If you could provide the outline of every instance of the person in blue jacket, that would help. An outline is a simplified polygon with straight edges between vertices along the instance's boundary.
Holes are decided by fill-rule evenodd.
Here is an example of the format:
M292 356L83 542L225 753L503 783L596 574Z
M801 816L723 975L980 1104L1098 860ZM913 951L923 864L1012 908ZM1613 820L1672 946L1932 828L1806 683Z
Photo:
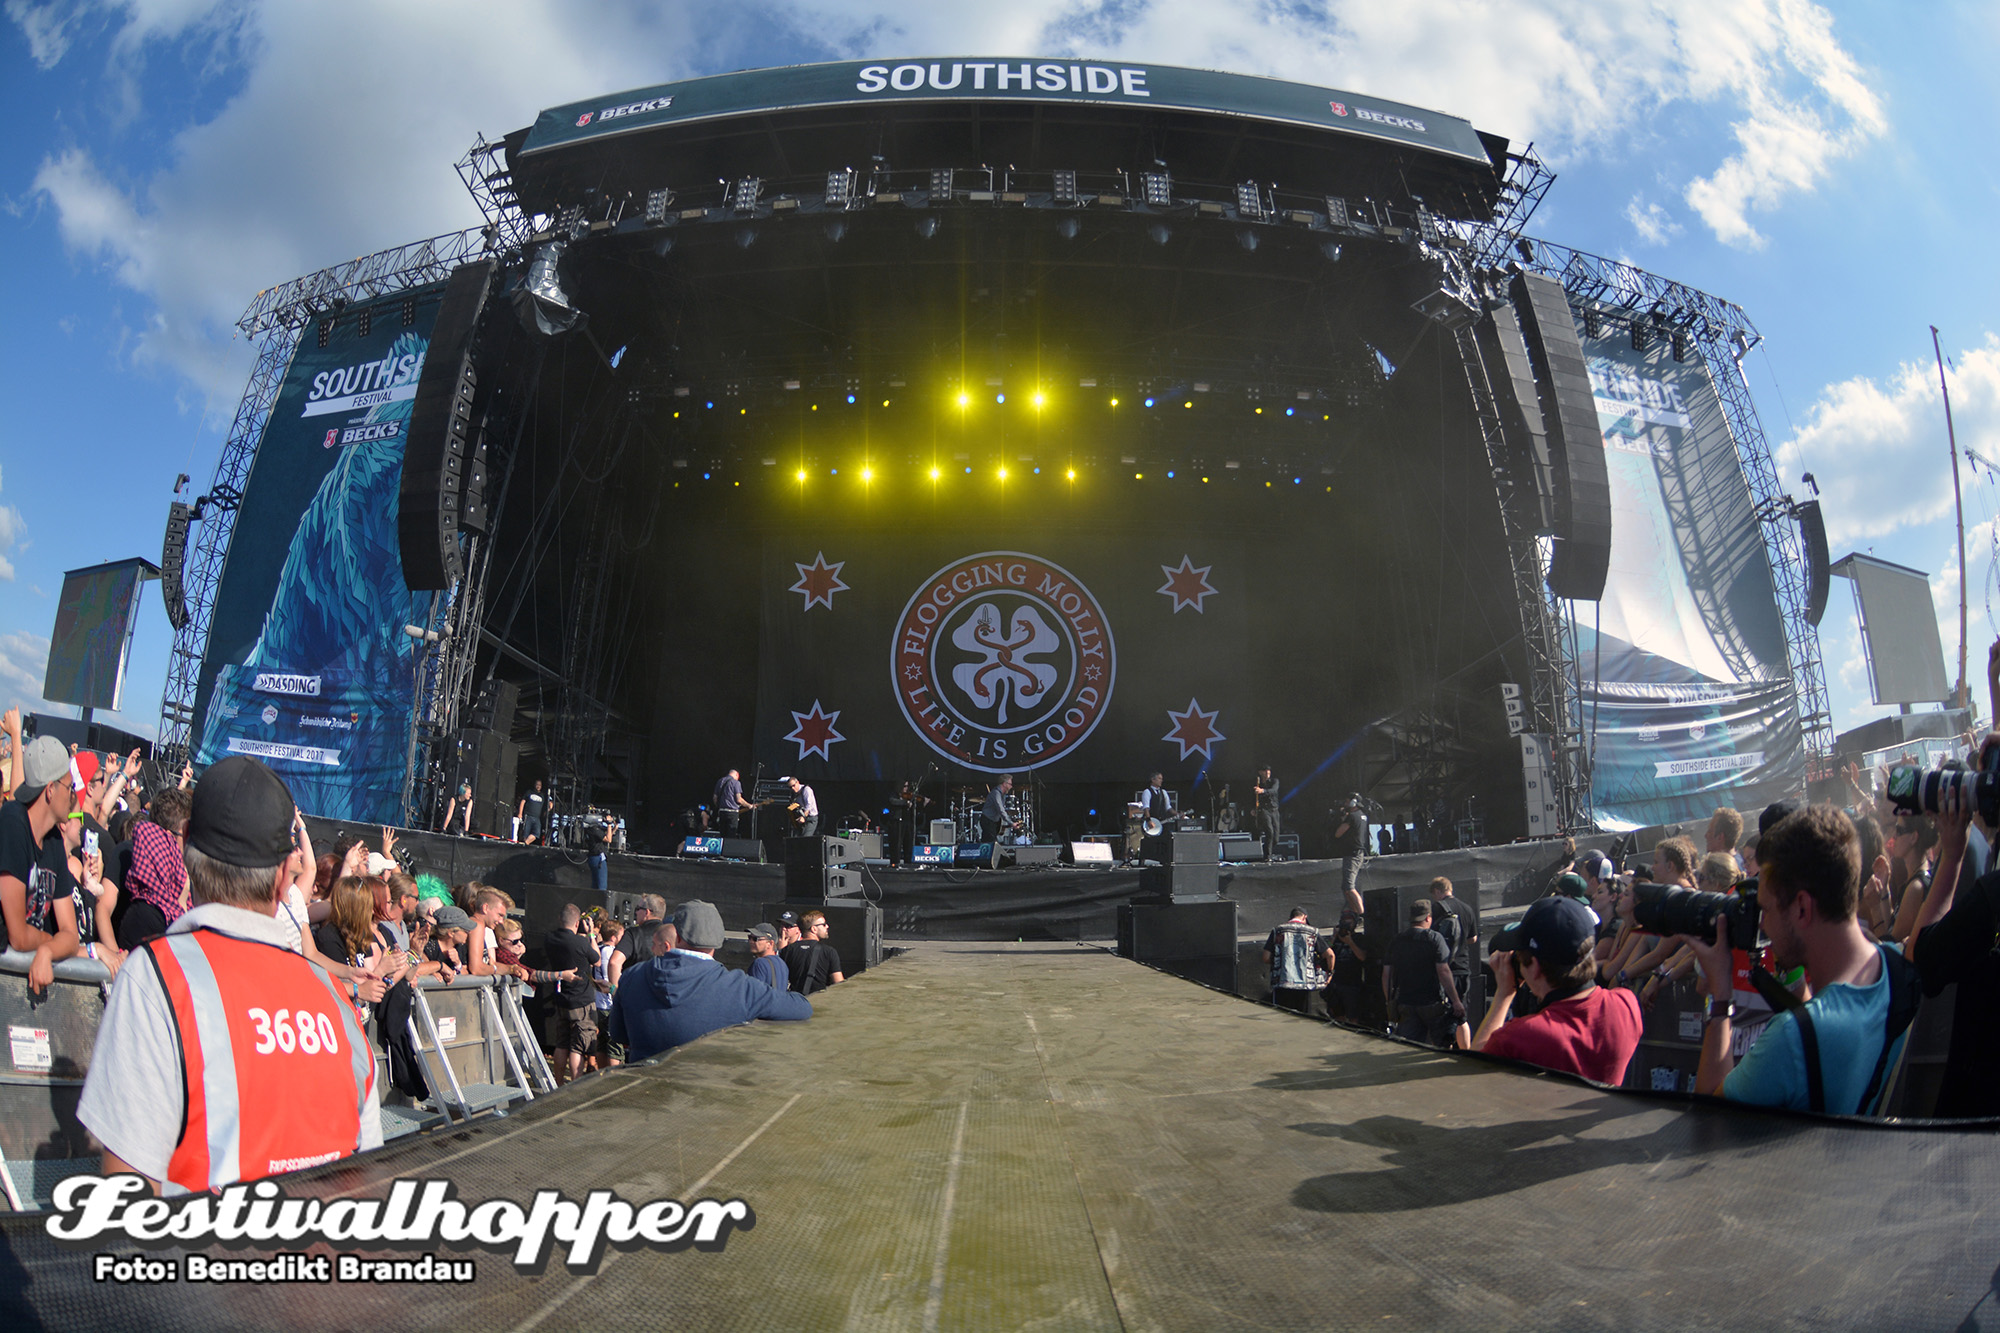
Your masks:
M610 1039L626 1045L629 1062L643 1061L718 1029L759 1019L804 1020L812 1017L812 1005L805 996L773 988L764 981L724 966L713 957L726 936L718 909L703 900L689 900L672 918L678 939L675 946L621 975L610 1018Z

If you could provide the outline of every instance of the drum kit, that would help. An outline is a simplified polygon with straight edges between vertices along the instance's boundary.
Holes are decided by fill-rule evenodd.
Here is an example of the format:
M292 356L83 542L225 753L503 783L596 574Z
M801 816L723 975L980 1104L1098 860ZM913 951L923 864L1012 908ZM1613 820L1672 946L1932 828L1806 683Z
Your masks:
M1028 846L1034 843L1037 830L1035 793L1030 789L1002 796L1007 819L999 837L1002 846ZM988 790L981 785L950 787L950 810L960 843L979 843L982 835L981 818Z

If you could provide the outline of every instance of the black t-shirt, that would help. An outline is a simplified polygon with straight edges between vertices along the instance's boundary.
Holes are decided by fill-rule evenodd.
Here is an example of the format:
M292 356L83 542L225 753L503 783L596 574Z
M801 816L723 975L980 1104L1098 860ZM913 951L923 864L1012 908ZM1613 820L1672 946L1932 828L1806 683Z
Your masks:
M121 898L122 910L116 922L116 941L120 949L129 951L150 940L165 935L167 923L163 911L152 903L138 898Z
M1336 825L1343 821L1347 824L1346 832L1338 835L1337 844L1342 853L1348 856L1367 855L1369 831L1366 813L1358 809L1343 811Z
M1937 996L1947 984L1957 983L1951 1040L1934 1114L1942 1119L2000 1115L2000 1061L1993 1060L1990 1045L1995 1022L2000 1019L2000 872L1993 872L1968 885L1962 875L1951 909L1918 937L1915 955L1926 995Z
M338 927L330 918L313 925L311 929L314 945L324 957L340 964L351 965L352 961L350 950Z
M832 974L842 970L838 951L826 940L800 940L788 945L779 956L788 969L791 989L806 996L830 986Z
M1274 777L1254 779L1253 784L1253 793L1255 797L1255 808L1259 810L1277 811L1280 785ZM1264 789L1261 794L1254 793L1257 786Z
M656 918L629 926L614 948L615 953L623 957L624 961L621 965L621 979L624 972L652 958L652 943L654 935L664 922Z
M549 932L544 941L544 953L547 969L555 972L577 968L577 978L560 984L559 995L563 1007L573 1010L593 1005L595 992L590 975L597 961L596 949L579 933L571 929L559 928Z
M1434 916L1433 929L1446 936L1447 943L1451 949L1450 966L1454 973L1468 972L1468 943L1473 937L1473 912L1469 905L1455 896L1438 896L1433 901ZM1448 918L1453 928L1447 934L1441 927Z
M1393 984L1396 1002L1400 1005L1412 1007L1443 1003L1446 999L1442 984L1436 973L1436 964L1448 963L1450 955L1446 941L1434 930L1413 927L1399 934L1390 944L1385 961L1393 970Z
M1337 934L1329 941L1334 957L1333 984L1345 986L1356 986L1364 983L1364 964L1346 939Z
M54 827L38 844L34 838L27 806L16 800L0 804L0 875L20 880L26 888L26 925L53 934L56 928L50 905L57 897L69 897L76 884L68 871L66 851L60 830Z
M542 818L545 804L545 798L542 793L531 791L524 796L523 813L524 820L539 822Z

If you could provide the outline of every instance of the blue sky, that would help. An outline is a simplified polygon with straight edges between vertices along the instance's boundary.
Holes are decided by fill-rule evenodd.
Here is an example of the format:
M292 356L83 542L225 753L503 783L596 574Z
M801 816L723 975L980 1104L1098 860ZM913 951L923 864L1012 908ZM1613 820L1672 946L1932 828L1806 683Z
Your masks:
M2000 464L2000 261L1986 237L2000 194L1991 127L1999 122L2000 7L1972 3L1811 5L1800 0L1738 0L1734 4L1439 0L1022 0L1008 7L833 0L811 5L600 4L589 11L523 0L319 5L192 0L5 0L0 50L0 279L0 696L36 708L62 570L136 554L156 560L175 474L206 484L252 358L230 325L257 291L306 271L477 220L450 166L478 131L494 137L530 122L540 107L675 78L801 60L932 54L1071 54L1271 74L1435 108L1537 148L1561 176L1531 230L1541 236L1644 266L1742 304L1768 340L1744 364L1787 486L1810 469L1821 484L1835 557L1857 548L1931 573L1949 673L1956 674L1958 588L1945 438L1928 325L1942 329L1960 445ZM1964 470L1974 693L2000 604L1994 566L2000 482ZM1821 636L1838 727L1883 713L1869 702L1847 585L1836 582ZM155 587L148 587L119 724L152 735L171 636Z

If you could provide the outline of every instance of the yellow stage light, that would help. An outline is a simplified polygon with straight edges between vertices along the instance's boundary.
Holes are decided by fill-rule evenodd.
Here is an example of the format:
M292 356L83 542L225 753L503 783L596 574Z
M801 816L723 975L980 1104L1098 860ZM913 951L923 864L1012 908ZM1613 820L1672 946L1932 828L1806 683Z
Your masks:
M861 472L861 479L865 482L871 482L873 475L872 468L864 466Z
M999 479L1004 481L1007 477L1008 473L1005 466L1000 466L997 471L997 475Z
M1187 400L1189 401L1184 401L1184 408L1191 409L1193 404L1191 400Z
M1074 468L1067 470L1067 479L1073 481L1076 475Z
M1135 480L1143 480L1143 473L1135 473Z
M1262 407L1258 407L1254 410L1256 414L1261 415L1263 411Z
M968 406L971 400L970 395L966 393L960 393L957 398L958 405L962 408Z
M1045 397L1041 392L1036 392L1032 397L1032 405L1038 409L1042 408L1045 404Z
M807 472L803 469L799 469L795 475L797 480L802 483L807 479Z
M936 467L931 467L929 474L930 478L934 481L940 479L940 470Z
M1114 408L1119 407L1119 399L1115 397L1110 399L1110 406Z

